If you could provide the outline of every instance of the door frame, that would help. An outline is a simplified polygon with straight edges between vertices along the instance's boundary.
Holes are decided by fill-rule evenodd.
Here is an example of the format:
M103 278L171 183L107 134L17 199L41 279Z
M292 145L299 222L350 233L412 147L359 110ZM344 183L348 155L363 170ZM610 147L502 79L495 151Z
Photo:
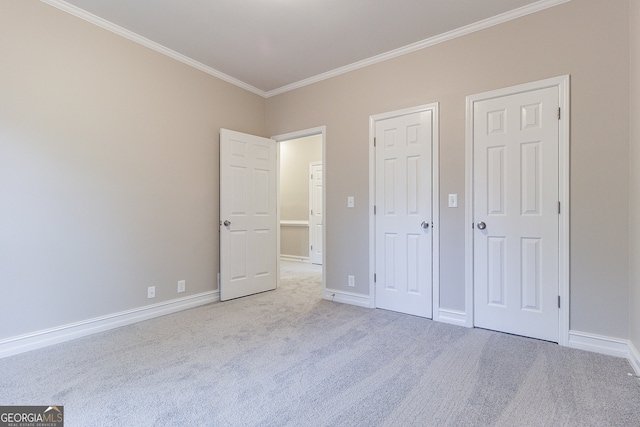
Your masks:
M270 138L276 141L277 165L277 220L278 224L277 231L277 249L278 253L277 262L277 279L278 287L280 284L280 247L281 249L280 222L280 163L281 157L280 152L281 142L317 135L321 135L322 139L322 151L323 173L323 178L327 176L324 172L326 169L326 125L316 127L273 136ZM326 180L323 180L322 199L324 213L323 219L322 242L323 246L322 263L322 292L324 296L326 288L326 230L327 226L326 219Z
M318 165L322 166L322 170L323 174L322 179L322 190L324 193L324 161L318 162L310 162L309 165L309 231L309 243L310 247L309 260L313 265L312 258L312 248L315 241L312 237L314 235L313 230L312 223L312 219L313 215L311 214L313 203L313 198L314 188L312 176L312 167ZM323 204L322 211L322 225L324 231L324 213L325 209ZM324 248L322 245L322 250L324 254ZM324 245L324 240L320 243Z
M560 203L559 224L559 273L558 290L561 301L559 312L559 344L566 347L569 343L569 322L570 300L569 286L570 282L570 227L570 174L570 75L556 77L467 96L466 101L466 141L465 154L466 160L465 215L465 303L466 310L465 326L474 328L474 271L473 267L474 259L473 247L474 241L473 224L474 214L473 210L474 196L473 178L474 174L473 161L474 106L476 102L547 88L557 88L559 96L560 114L559 122L558 149L559 172L558 179L558 195Z
M439 253L440 227L439 215L440 211L439 196L439 102L426 104L374 115L370 115L369 124L369 247L369 308L375 308L375 284L374 277L376 269L375 220L376 171L375 167L376 161L376 153L374 142L376 122L387 119L420 112L431 111L433 120L432 127L432 201L432 221L433 225L431 229L432 235L432 320L439 320L439 298L440 292Z

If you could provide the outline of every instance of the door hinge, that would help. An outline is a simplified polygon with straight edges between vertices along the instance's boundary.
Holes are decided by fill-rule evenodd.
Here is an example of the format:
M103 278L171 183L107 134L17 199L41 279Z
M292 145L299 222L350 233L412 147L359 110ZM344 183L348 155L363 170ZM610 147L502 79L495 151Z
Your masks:
M376 205L374 205L373 210L373 214L376 215Z
M311 174L311 179L313 179L313 174Z
M374 283L375 283L377 279L377 276L374 272Z
M561 109L562 108L558 107L558 120L562 119L561 118Z
M310 214L313 215L313 210L310 210Z
M373 143L374 147L376 147L377 142L377 138L375 136L374 139L374 145Z
M310 245L310 250L313 251L313 245Z
M561 203L559 200L558 205L558 214L562 213L561 212Z
M561 308L561 298L562 297L558 296L558 308Z

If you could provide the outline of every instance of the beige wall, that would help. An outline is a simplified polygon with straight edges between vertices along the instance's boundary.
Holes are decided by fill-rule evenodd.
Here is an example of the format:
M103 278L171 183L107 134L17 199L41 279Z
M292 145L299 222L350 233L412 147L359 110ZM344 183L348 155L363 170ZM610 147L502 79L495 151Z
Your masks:
M308 227L298 226L289 226L281 225L281 240L280 255L282 256L293 257L303 261L309 258L309 231Z
M309 216L309 163L322 161L322 135L316 135L308 137L287 141L280 142L280 196L281 220L308 220Z
M309 221L309 162L322 161L322 135L315 135L279 143L280 147L280 196L281 220ZM298 226L281 226L281 254L299 257L309 257L309 228Z
M630 0L630 87L630 211L630 318L630 338L636 349L640 351L640 0Z
M265 136L265 100L38 1L1 1L0 6L0 238L0 270L1 282L0 339L27 333L215 289L218 266L218 132L223 127ZM187 292L176 296L176 286L179 279L186 279ZM156 285L156 299L147 300L146 291L149 285Z
M328 287L346 290L346 275L356 274L356 292L368 294L368 119L373 114L433 102L440 102L441 307L464 311L464 159L465 95L565 74L572 76L571 175L571 329L631 340L640 347L640 248L640 189L638 28L640 23L638 0L631 0L630 22L628 1L575 0L563 5L269 99L263 99L37 1L0 1L0 264L3 308L0 312L0 339L173 299L177 280L187 280L187 296L215 289L218 267L218 132L221 127L267 136L327 125L327 142L325 163ZM446 194L458 193L460 208L446 208ZM157 285L157 299L146 300L146 286ZM356 208L346 209L346 196L355 195Z
M327 201L326 212L327 287L344 290L348 273L356 276L356 292L368 294L369 245L368 212L369 171L368 122L370 115L433 102L440 102L441 307L464 311L464 226L465 140L465 99L467 95L566 74L571 74L572 117L571 134L571 329L608 336L626 338L629 332L628 159L629 55L627 1L574 0L568 3L413 53L267 99L267 121L269 134L279 134L322 125L327 125L325 169ZM447 193L459 194L459 209L446 208ZM356 209L346 209L347 195L356 195Z

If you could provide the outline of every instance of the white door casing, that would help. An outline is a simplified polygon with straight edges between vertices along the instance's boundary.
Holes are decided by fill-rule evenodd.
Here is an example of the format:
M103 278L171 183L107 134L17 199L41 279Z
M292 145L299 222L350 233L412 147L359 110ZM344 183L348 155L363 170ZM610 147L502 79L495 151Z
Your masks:
M221 270L220 287L220 300L223 301L273 289L277 287L277 173L276 144L274 140L222 129L220 135L220 266Z
M467 188L469 229L467 236L467 278L472 282L473 326L563 343L568 332L568 175L568 125L560 120L568 120L568 77L542 81L468 98L468 173L472 176ZM558 304L563 300L566 306L563 311Z
M309 259L311 263L321 265L323 256L323 206L322 201L323 193L322 189L323 183L323 167L322 162L311 162L309 168L310 181L309 186Z
M375 248L374 269L375 307L431 318L433 313L434 231L434 211L433 170L434 158L433 153L437 105L431 105L426 108L406 110L372 118L375 147L375 196L374 234Z

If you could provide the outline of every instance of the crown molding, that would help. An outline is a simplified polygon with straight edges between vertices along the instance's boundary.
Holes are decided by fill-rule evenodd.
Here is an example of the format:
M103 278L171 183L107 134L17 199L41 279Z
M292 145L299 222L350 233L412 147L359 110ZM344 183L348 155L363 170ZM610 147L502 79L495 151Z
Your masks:
M469 25L432 37L388 52L329 71L291 84L266 92L267 98L338 76L353 71L363 68L404 55L438 44L488 28L549 8L571 1L572 0L540 0L540 1Z
M414 43L346 66L342 67L269 91L264 91L219 71L155 42L68 3L62 0L40 0L40 1L128 39L222 80L265 98L271 97L344 74L353 71L407 54L512 20L549 8L571 1L572 0L542 0L520 8Z
M130 40L160 53L194 68L260 96L266 97L266 93L263 91L226 74L214 69L199 62L140 35L117 25L66 2L62 0L40 0L40 1L84 20L93 24Z

